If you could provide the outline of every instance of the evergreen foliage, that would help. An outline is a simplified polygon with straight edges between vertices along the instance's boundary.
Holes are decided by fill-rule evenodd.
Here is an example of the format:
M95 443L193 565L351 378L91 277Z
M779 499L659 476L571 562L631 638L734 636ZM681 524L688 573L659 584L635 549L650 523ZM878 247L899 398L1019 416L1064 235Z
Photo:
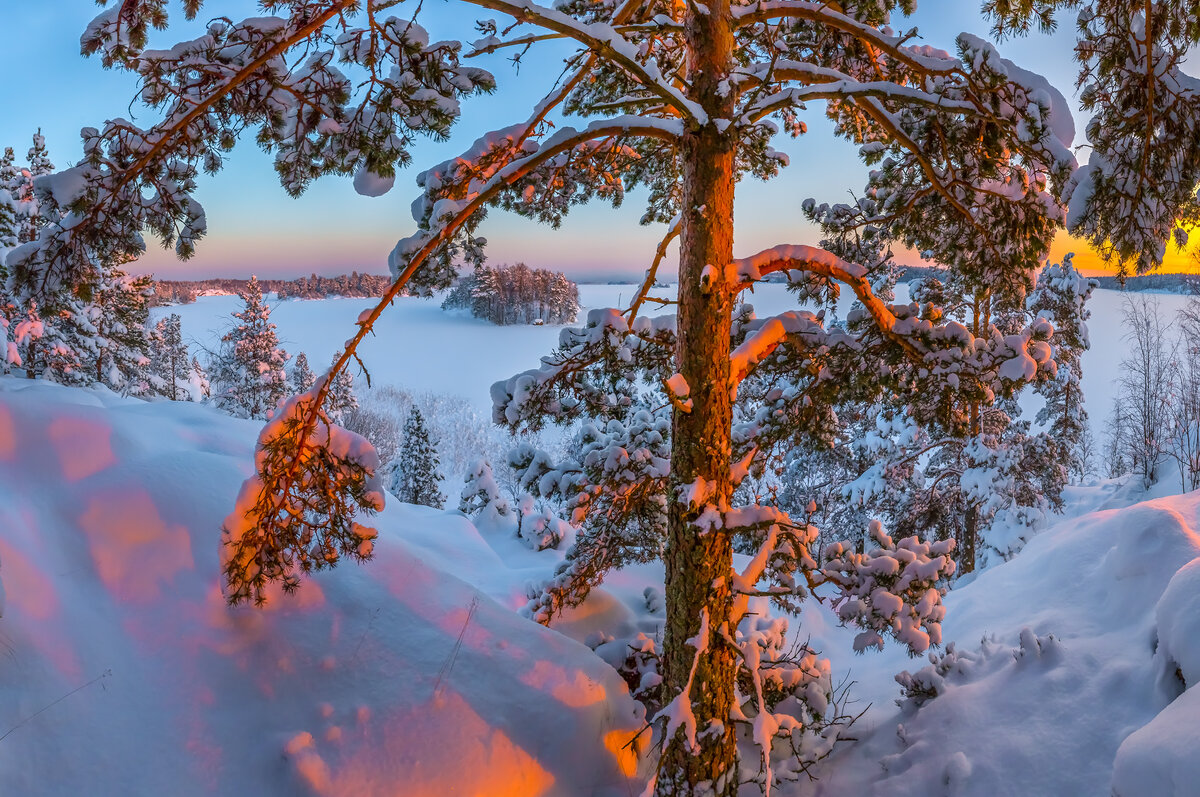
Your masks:
M354 381L350 370L346 368L335 372L329 385L326 406L330 418L336 423L344 426L346 419L360 406L354 388Z
M448 287L458 265L481 266L486 241L477 233L488 209L497 207L557 226L571 206L596 198L619 204L630 186L646 187L645 222L667 225L643 288L627 312L595 311L540 367L493 386L495 418L514 430L581 421L595 428L597 447L582 461L521 457L539 496L557 491L581 529L602 529L605 504L627 515L641 511L664 551L666 604L659 711L652 717L662 752L653 788L660 797L705 793L730 797L752 782L765 792L828 753L839 730L816 658L782 656L785 626L757 612L763 592L793 610L821 579L833 580L851 606L869 585L886 611L845 615L877 632L879 618L909 617L903 641L914 651L935 634L941 590L883 583L872 563L846 558L825 568L810 555L817 531L767 504L733 505L735 486L775 469L780 453L807 439L836 445L836 408L847 403L912 408L914 422L956 442L964 461L1011 471L1014 449L987 444L1016 428L1005 406L1019 387L1054 375L1049 322L1021 323L1021 308L1074 187L1085 198L1082 228L1124 251L1171 234L1162 223L1138 240L1114 226L1178 214L1197 184L1189 124L1196 106L1183 91L1148 91L1147 116L1137 119L1137 73L1191 85L1170 70L1197 30L1176 20L1145 20L1147 58L1138 58L1136 10L1105 0L1082 28L1103 52L1085 51L1085 100L1111 109L1085 180L1072 181L1069 111L1061 94L1004 59L990 43L963 34L954 57L892 30L893 16L912 9L910 2L647 5L472 0L523 23L518 31L483 21L476 55L551 38L573 42L565 73L528 118L483 136L467 151L418 175L415 234L399 242L389 259L395 282L348 343L332 372L344 369L384 308L401 290L422 294ZM148 28L168 24L164 0L106 9L82 37L84 52L136 73L161 122L142 130L123 120L85 131L85 161L36 186L38 196L71 207L75 223L47 228L7 260L21 298L78 278L103 252L135 256L147 228L188 257L206 225L193 195L198 168L217 171L237 131L256 127L288 191L298 193L320 174L354 173L358 191L376 196L389 188L415 134L445 135L458 114L458 99L494 86L490 74L459 65L459 42L431 43L416 21L382 17L396 5L351 2L273 4L281 20L214 21L188 58L145 47ZM230 600L246 600L273 578L294 589L296 572L368 542L349 518L378 504L364 487L374 465L338 442L322 406L331 383L322 379L265 431L254 474L225 530ZM800 113L823 102L836 134L854 143L871 169L862 198L853 205L804 205L829 235L822 247L780 245L745 259L733 258L733 204L740 177L774 178L787 161L770 143L777 132L804 133ZM977 303L971 325L947 318L953 307L932 297L902 305L874 293L872 252L893 241L914 248L962 277L958 292ZM805 301L833 299L843 285L860 301L843 327L805 310L759 319L733 310L746 291L772 274L788 275ZM871 545L932 584L950 574L949 539L923 551L879 534ZM680 280L674 297L653 296L656 269L678 236ZM1006 24L1079 2L993 3ZM1154 158L1120 161L1112 153L1136 125ZM987 513L972 482L959 481L971 524ZM651 320L637 314L644 302L673 303L675 315ZM332 65L339 60L370 77L356 84ZM497 504L479 469L476 496ZM559 114L589 118L579 130L559 123ZM735 569L734 541L752 553ZM1152 47L1167 43L1160 72ZM1159 179L1164 190L1138 188Z
M290 475L285 502L253 481L243 485L235 507L222 526L221 558L225 598L231 603L252 602L261 607L268 599L268 586L278 583L285 594L296 590L302 574L334 566L343 557L362 562L372 556L377 531L354 520L358 512L372 513L383 508L383 491L376 474L380 463L368 441L333 424L323 412L318 415L318 427L306 429L304 408L315 400L310 392L287 400L260 433L255 456L286 469Z
M244 308L232 315L240 322L222 338L222 346L213 364L211 377L213 404L236 417L266 419L288 392L287 376L285 370L287 354L279 348L274 324L270 322L270 307L265 304L257 279L252 277L243 296Z
M446 497L440 490L440 483L443 477L440 471L440 462L437 450L431 439L420 409L414 404L406 421L403 432L403 441L398 457L391 470L390 492L403 502L438 508L444 507Z
M561 324L573 322L580 308L577 285L560 272L530 268L522 262L512 266L491 267L484 265L477 266L472 274L463 277L448 294L442 305L443 309L468 308L472 315L499 325L540 323Z
M1035 420L1047 428L1067 462L1071 475L1081 481L1088 467L1084 453L1089 434L1088 419L1082 387L1082 355L1090 346L1086 321L1091 316L1086 304L1096 286L1096 281L1082 276L1074 267L1070 255L1059 264L1047 264L1039 274L1036 289L1028 301L1030 312L1047 320L1055 326L1051 342L1057 367L1055 378L1037 384L1034 390L1044 397L1045 403Z
M1079 67L1079 97L1084 110L1093 114L1086 127L1090 151L1088 161L1070 181L1071 210L1067 223L1073 233L1085 237L1123 276L1127 273L1143 274L1161 265L1169 241L1186 246L1189 228L1200 218L1196 187L1200 182L1200 88L1183 64L1200 42L1200 17L1193 3L1137 3L1118 0L985 0L983 9L993 17L997 34L1024 34L1036 27L1046 32L1054 28L1059 10L1078 20L1075 52Z
M465 480L465 484L461 492L458 510L469 517L482 518L493 524L510 515L513 510L508 500L503 496L498 483L495 478L491 464L485 459L479 459L469 467Z
M308 391L314 383L316 378L310 367L305 352L300 352L293 362L292 369L289 377L292 394L298 394Z
M194 372L187 346L183 340L180 315L173 313L158 321L151 337L151 372L159 380L161 393L172 401L190 401L195 399L193 394Z

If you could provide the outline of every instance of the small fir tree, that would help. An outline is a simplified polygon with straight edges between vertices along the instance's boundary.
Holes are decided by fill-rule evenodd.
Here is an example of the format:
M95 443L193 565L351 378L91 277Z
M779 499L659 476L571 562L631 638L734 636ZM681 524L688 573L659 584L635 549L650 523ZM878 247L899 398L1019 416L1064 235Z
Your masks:
M148 275L128 275L119 268L112 267L104 270L97 289L93 293L90 310L97 335L94 348L94 354L87 364L94 372L96 380L119 392L134 395L146 395L154 390L154 378L150 370L150 337L146 327L149 317L149 297L152 292L153 279Z
M495 478L490 462L485 459L479 459L472 464L468 470L460 497L459 511L471 518L485 518L493 524L511 515L512 509L508 500L503 496L499 485Z
M410 411L404 427L404 442L392 472L389 489L397 498L407 503L443 508L446 498L440 490L442 477L437 449L431 440L420 409L414 404ZM489 477L490 468L484 463Z
M1037 422L1045 426L1065 457L1072 476L1081 480L1087 467L1084 454L1089 433L1087 412L1082 387L1082 355L1090 346L1086 321L1091 316L1086 304L1097 284L1096 280L1083 277L1073 266L1072 255L1067 255L1060 264L1047 264L1040 272L1035 290L1027 302L1031 313L1050 322L1055 327L1050 342L1053 348L1057 371L1054 378L1038 383L1034 389L1046 399L1036 418Z
M290 386L293 394L299 394L305 392L311 388L315 381L315 376L310 367L305 352L300 352L295 359L290 376Z
M181 317L174 313L161 319L157 323L151 339L151 370L161 386L161 393L172 401L182 400L189 401L194 400L192 387L193 381L193 368L189 358L188 349L182 338Z
M214 363L213 384L213 401L218 407L238 417L265 419L288 391L285 367L287 356L279 347L274 325L270 321L270 308L265 304L257 278L252 276L242 294L245 305L242 311L232 314L241 322L222 338L222 348Z
M327 411L331 419L340 425L344 425L350 414L359 407L359 403L354 388L353 377L348 368L336 372L328 391Z

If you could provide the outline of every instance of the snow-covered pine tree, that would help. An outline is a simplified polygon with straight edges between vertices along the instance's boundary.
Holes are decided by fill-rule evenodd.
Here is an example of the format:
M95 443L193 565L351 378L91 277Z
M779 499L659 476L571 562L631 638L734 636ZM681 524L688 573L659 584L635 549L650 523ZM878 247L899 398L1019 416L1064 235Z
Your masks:
M190 382L194 391L200 398L200 400L208 400L211 396L211 387L209 377L207 372L197 357L193 356L191 366Z
M446 498L439 488L443 477L440 471L440 461L436 447L430 438L429 432L419 407L414 403L404 425L402 446L396 461L391 470L390 492L403 502L439 508L444 506Z
M1131 271L1140 275L1160 265L1171 240L1184 247L1200 213L1195 187L1200 183L1200 148L1196 144L1200 123L1200 87L1183 67L1200 42L1200 15L1193 4L1106 0L984 0L983 8L993 17L997 34L1026 34L1035 26L1043 31L1054 30L1060 9L1072 20L1078 19L1076 52L1080 103L1092 116L1087 125L1089 160L1073 178L1071 208L1067 222L1072 232L1085 237L1123 275Z
M4 168L0 162L0 254L0 269L4 269L3 259L8 250L18 246L21 229L18 202L15 195L15 184L3 178ZM7 152L11 156L11 149Z
M157 321L151 339L151 371L161 383L160 392L172 401L191 401L196 399L193 389L193 369L187 346L182 337L181 317L175 312Z
M129 275L116 266L103 269L100 282L93 293L91 304L95 308L93 324L97 333L94 361L85 363L94 371L96 380L119 392L134 395L143 395L159 391L149 370L150 360L150 337L146 327L149 317L149 297L152 293L153 278L148 275Z
M668 616L662 658L665 710L657 717L663 743L655 786L658 795L735 794L742 782L735 747L758 715L785 734L803 734L808 722L775 716L758 667L766 641L747 608L761 580L805 591L791 576L809 565L812 533L766 507L731 507L734 484L803 425L824 416L838 387L864 388L899 371L918 389L924 374L952 365L965 380L1003 387L1045 373L1049 352L1038 330L973 340L930 308L890 305L875 296L861 266L816 247L782 246L740 260L733 256L732 207L739 176L774 177L785 161L770 145L777 119L796 136L805 130L797 115L809 103L826 102L837 132L858 144L871 165L872 225L958 269L969 258L998 289L1015 288L1046 250L1075 161L1049 125L1069 116L1043 82L1010 65L982 40L960 36L957 58L895 34L891 16L912 6L898 0L837 5L800 2L647 6L566 2L553 9L525 0L462 0L515 17L533 33L484 22L480 55L553 38L574 42L567 73L527 119L482 138L472 150L421 175L424 196L414 206L419 232L398 244L390 260L396 282L364 317L333 370L344 368L378 317L400 291L423 293L448 285L456 262L480 263L484 241L475 235L487 207L502 206L554 225L573 203L595 198L619 201L630 183L649 186L648 222L668 223L665 239L681 241L677 319L660 330L671 349L646 348L639 364L596 363L620 373L660 377L672 414L665 532ZM143 98L162 108L163 121L142 131L124 120L85 133L85 160L60 181L78 222L43 234L8 257L14 285L27 292L74 276L88 249L139 251L146 226L188 255L205 227L192 194L197 167L218 170L232 131L257 126L289 191L298 192L319 174L355 172L360 192L386 191L412 133L444 134L458 113L457 98L493 86L489 74L459 66L457 43L429 45L419 24L383 16L396 7L339 0L275 6L283 22L216 20L183 60L171 49L145 51L148 27L166 24L165 0L106 9L84 34L83 50L140 74ZM370 553L370 538L349 521L353 507L376 508L369 481L377 462L353 445L337 444L323 408L328 382L289 406L260 436L259 467L226 525L226 574L231 601L257 597L271 578L296 586L295 568L318 566L340 552ZM875 332L862 332L873 362L801 391L763 395L774 406L733 432L732 406L738 386L757 370L784 365L803 375L841 335L810 314L786 314L733 327L733 306L741 293L771 273L797 274L830 290L839 282L856 292ZM544 368L495 390L496 413L513 426L609 413L608 395L580 373L595 335L635 345L648 325L632 307L627 315L601 314ZM935 591L893 596L923 634L902 635L914 649L935 640L940 608ZM914 563L932 578L947 571L944 553L904 551L896 543L896 569ZM742 533L759 535L764 545L740 573L732 567L732 538ZM746 775L769 792L775 779L772 738L761 741L758 771ZM842 589L854 595L870 569L848 561ZM333 66L338 57L371 73L356 86ZM579 130L549 117L560 112L595 117ZM169 192L154 181L163 172L178 176ZM875 537L890 557L889 537Z
M1036 288L1028 300L1029 311L1036 316L1046 318L1054 327L1051 343L1057 368L1055 378L1039 382L1035 389L1046 401L1035 420L1047 428L1067 462L1073 478L1082 479L1087 468L1084 449L1090 433L1082 388L1082 355L1090 346L1086 321L1091 316L1087 303L1097 284L1096 280L1083 277L1073 265L1072 255L1067 255L1060 264L1047 264L1039 273Z
M49 157L44 136L40 128L33 136L32 145L27 153L28 168L23 171L23 179L18 191L18 199L23 220L22 228L19 236L22 244L36 239L43 224L42 211L33 183L40 176L51 174L55 168Z
M1020 406L1016 399L1019 383L1003 397L994 395L993 385L963 380L954 369L938 369L927 376L922 390L900 382L872 405L853 409L871 422L853 436L860 472L842 485L852 505L857 504L874 517L885 518L897 534L923 533L939 539L955 539L960 573L974 570L977 558L1008 557L1022 546L1034 526L1049 512L1059 508L1068 472L1056 439L1051 435L1030 433L1029 423L1019 420ZM936 308L955 334L1001 341L1026 326L1037 335L1039 348L1053 341L1054 329L1045 315L1027 311L1020 291L1007 293L973 281L967 268L945 274L945 280L930 278L909 282L911 297L920 306ZM1054 373L1050 365L1034 384L1040 384ZM839 407L839 415L847 415L847 408Z
M274 324L270 322L270 307L265 303L257 278L252 275L241 295L244 302L243 309L232 314L239 323L222 337L222 345L213 365L211 376L213 404L236 417L266 419L288 392L287 378L285 369L287 354L279 348Z
M331 385L328 389L327 410L329 417L337 424L344 425L347 417L360 406L354 387L354 379L348 367L334 372Z
M308 391L314 383L316 378L310 367L305 352L300 352L294 360L289 378L290 388L293 394L297 394Z

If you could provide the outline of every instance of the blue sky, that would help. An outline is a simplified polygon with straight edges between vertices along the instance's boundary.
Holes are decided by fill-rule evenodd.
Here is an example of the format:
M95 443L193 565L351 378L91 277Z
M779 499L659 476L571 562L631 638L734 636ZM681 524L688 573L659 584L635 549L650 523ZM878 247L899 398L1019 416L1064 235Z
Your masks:
M138 266L165 279L205 276L293 276L307 273L386 272L386 256L397 239L413 232L409 206L416 193L415 176L421 168L459 153L483 132L521 120L558 74L560 50L547 48L529 55L518 72L499 54L478 61L497 76L499 87L495 95L466 100L461 121L449 142L422 141L413 151L413 166L400 174L393 192L377 199L357 196L346 179L322 178L300 199L290 199L279 186L269 157L251 142L240 144L221 174L202 177L198 197L207 211L210 231L193 259L183 264L154 244ZM132 113L143 125L153 119L132 102L137 86L131 75L103 70L98 61L79 56L79 36L98 9L90 0L56 0L52 3L10 3L3 14L11 34L0 52L0 70L11 77L0 88L0 146L13 146L22 157L33 131L41 126L55 163L62 168L80 158L79 129ZM618 211L600 203L577 208L558 231L495 211L483 227L492 260L560 269L580 278L638 276L652 255L662 229L638 225L644 196L632 192ZM864 170L852 145L834 139L818 105L808 112L809 133L795 141L782 137L775 146L791 155L791 166L771 184L748 180L739 186L735 219L738 254L748 254L777 243L815 243L816 232L803 222L799 206L810 195L821 201L842 201L864 183ZM1037 35L1000 44L1002 54L1026 68L1046 75L1068 98L1074 100L1073 19L1065 19L1054 36ZM958 31L988 34L976 0L925 0L912 18L897 21L896 28L918 26L926 43L951 50ZM471 22L489 12L449 0L427 0L421 19L434 38L472 37ZM251 0L207 0L200 19L224 15L239 19L259 12ZM161 47L194 34L200 26L183 24L177 3L172 3L177 24L151 44ZM1084 119L1076 112L1076 129L1082 130Z

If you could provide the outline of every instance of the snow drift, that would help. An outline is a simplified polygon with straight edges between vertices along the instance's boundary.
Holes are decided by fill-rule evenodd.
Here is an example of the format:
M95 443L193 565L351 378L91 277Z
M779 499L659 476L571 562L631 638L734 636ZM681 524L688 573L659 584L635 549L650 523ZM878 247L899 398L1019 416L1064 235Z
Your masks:
M431 565L402 538L408 529L430 537L461 535L460 559L487 555L463 519L398 505L381 514L375 560L365 567L346 566L305 580L295 597L277 599L264 610L226 608L217 583L219 526L249 465L258 423L233 420L192 404L127 400L115 395L0 378L0 568L8 599L0 630L0 735L0 780L8 794L280 794L533 795L628 794L636 760L626 744L640 726L638 710L619 675L583 646L521 618L472 587Z
M1200 494L1191 493L1093 513L1066 521L1034 538L1015 559L985 572L947 595L944 639L956 646L935 665L892 654L857 662L853 677L865 685L885 683L889 671L910 670L938 696L888 711L896 695L874 694L879 710L868 716L860 745L841 749L826 765L813 792L821 794L952 795L1117 795L1121 797L1165 797L1192 794L1200 772L1195 753L1200 716L1198 693L1176 675L1197 663L1200 646L1194 633L1200 569Z
M639 793L649 768L628 745L644 716L617 672L583 644L517 616L528 583L550 572L562 554L532 551L517 540L454 515L394 502L379 518L375 560L308 577L295 597L274 599L265 610L226 608L217 583L219 526L249 468L258 423L234 420L197 404L125 400L110 393L0 377L0 578L7 593L0 633L0 780L12 794L513 795L625 795ZM818 781L791 784L785 794L1185 796L1200 779L1200 690L1200 493L1083 514L1035 536L1021 554L949 592L943 638L955 644L933 663L905 658L898 645L864 656L850 656L852 631L837 628L828 610L810 604L792 627L832 659L835 677L849 670L860 705L873 705L854 730L860 742L842 747L818 768ZM662 622L661 568L646 564L620 572L563 620L558 630L606 649L604 633L655 635ZM1124 499L1109 486L1072 492L1078 510ZM901 669L925 692L895 708Z

